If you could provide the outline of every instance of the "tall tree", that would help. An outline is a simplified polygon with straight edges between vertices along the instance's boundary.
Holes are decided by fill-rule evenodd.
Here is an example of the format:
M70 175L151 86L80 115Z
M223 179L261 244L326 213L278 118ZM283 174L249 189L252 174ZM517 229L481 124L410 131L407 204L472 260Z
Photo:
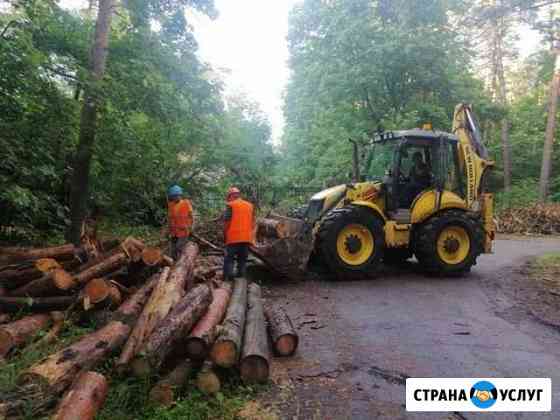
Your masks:
M98 107L101 99L100 90L100 84L104 76L108 52L110 31L114 0L99 0L99 5L94 37L90 55L90 79L84 88L84 98L81 115L80 124L79 144L75 156L70 195L71 223L67 239L74 243L79 244L82 223L86 215L90 181L90 166L93 154L93 149L96 133Z
M557 112L558 98L560 86L560 54L559 47L556 45L553 51L555 58L554 70L550 87L546 129L540 178L539 185L539 202L546 202L549 192L552 166L553 146L555 138Z

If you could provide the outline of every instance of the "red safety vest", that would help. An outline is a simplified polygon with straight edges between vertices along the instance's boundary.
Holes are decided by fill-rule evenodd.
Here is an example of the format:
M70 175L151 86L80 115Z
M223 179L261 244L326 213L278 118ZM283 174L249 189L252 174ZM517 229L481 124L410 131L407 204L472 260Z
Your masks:
M232 213L231 219L226 221L225 238L226 245L238 243L253 243L253 231L254 227L253 216L253 205L250 203L241 199L237 199L227 203L227 205L231 207Z
M171 236L180 238L189 236L192 220L192 207L190 201L186 199L181 200L177 202L168 201L168 213L169 227Z

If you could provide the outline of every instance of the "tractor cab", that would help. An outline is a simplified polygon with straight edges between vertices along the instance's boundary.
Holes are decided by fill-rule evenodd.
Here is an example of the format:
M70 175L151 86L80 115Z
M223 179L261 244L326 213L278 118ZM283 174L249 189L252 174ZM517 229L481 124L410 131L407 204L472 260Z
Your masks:
M458 139L454 135L442 132L415 129L410 130L382 133L372 143L362 173L367 181L381 181L385 199L385 207L391 218L403 223L410 223L410 210L414 205L416 199L425 191L435 190L451 192L462 198L464 197L464 186L462 181L466 178L461 173L458 149Z

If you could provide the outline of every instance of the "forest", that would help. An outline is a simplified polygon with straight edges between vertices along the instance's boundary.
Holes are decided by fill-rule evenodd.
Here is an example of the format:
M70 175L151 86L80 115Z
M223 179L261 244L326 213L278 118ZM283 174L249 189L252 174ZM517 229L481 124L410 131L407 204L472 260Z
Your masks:
M187 17L190 10L215 18L218 12L212 0L91 0L83 10L64 10L56 0L9 0L0 2L0 236L3 241L33 242L54 238L76 241L82 221L87 217L99 218L109 225L161 226L165 219L165 191L172 183L182 184L200 216L214 215L222 210L225 189L233 183L261 206L288 206L304 201L315 191L333 183L348 182L353 150L347 139L366 139L380 130L417 127L428 121L436 128L449 132L455 103L471 102L483 128L483 138L497 164L491 181L501 210L540 201L560 201L560 174L557 166L560 150L555 146L558 90L560 79L558 0L304 0L291 11L288 36L290 79L284 93L285 130L279 144L272 143L270 122L258 103L246 95L227 95L219 72L197 54L197 34ZM537 50L523 56L519 36L538 37Z

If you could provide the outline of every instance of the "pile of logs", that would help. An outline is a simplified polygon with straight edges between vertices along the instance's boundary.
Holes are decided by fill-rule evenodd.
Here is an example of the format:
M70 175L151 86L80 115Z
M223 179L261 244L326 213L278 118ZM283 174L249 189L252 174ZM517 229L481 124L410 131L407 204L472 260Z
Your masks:
M236 279L233 285L222 281L222 257L214 255L199 255L199 248L193 241L187 244L175 263L157 249L147 247L135 238L129 238L121 243L111 244L92 257L70 245L39 250L9 249L0 253L0 285L3 295L0 301L0 358L12 357L16 352L43 342L54 342L61 329L71 324L70 313L101 320L95 323L97 329L33 365L20 375L17 389L0 396L0 418L32 412L35 416L43 415L56 406L54 419L93 419L105 400L109 387L107 379L95 370L102 364L105 370L111 355L118 355L113 365L115 374L158 379L149 396L156 404L171 405L187 381L209 396L218 393L226 377L238 374L244 383L264 383L269 379L270 345L278 356L290 356L296 351L298 339L290 320L283 309L264 307L260 286L243 278ZM32 342L49 327L49 332L38 341ZM20 319L10 320L16 313Z
M538 204L531 206L507 209L500 212L497 218L497 229L499 233L518 234L540 234L545 235L560 234L560 204L556 203L549 203L545 204Z

